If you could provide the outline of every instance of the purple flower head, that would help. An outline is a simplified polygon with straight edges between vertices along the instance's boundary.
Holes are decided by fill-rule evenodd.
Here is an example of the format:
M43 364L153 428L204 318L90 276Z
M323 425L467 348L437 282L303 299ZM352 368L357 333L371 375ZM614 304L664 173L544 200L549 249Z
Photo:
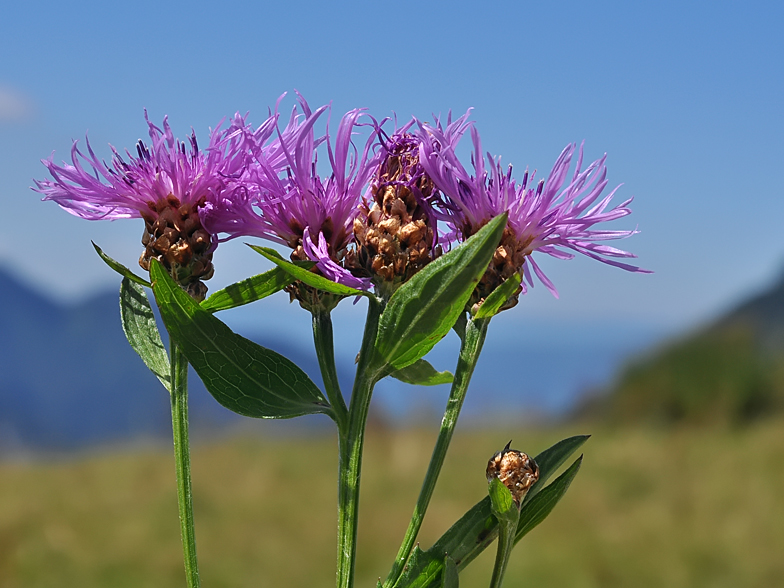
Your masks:
M53 200L70 213L89 220L128 218L139 218L155 210L155 205L173 196L182 203L199 206L225 189L232 177L241 172L245 164L238 126L244 126L244 119L236 114L228 130L221 131L220 126L211 132L208 149L200 151L194 134L189 137L188 145L175 139L168 122L168 116L163 119L163 131L149 120L145 109L145 119L149 128L150 146L139 140L135 156L126 151L127 160L112 146L112 161L110 166L96 157L87 138L87 156L78 149L78 142L74 141L71 151L72 165L65 163L61 166L54 164L53 157L42 161L54 180L36 181L37 191L45 195L44 200ZM81 159L92 168L91 172L84 168Z
M328 121L326 135L316 138L313 126L330 106L324 106L312 112L304 98L299 96L301 115L294 110L287 126L283 131L273 124L275 133L258 133L252 149L254 160L245 173L240 187L231 194L208 205L204 220L210 230L227 234L227 239L243 236L255 236L289 246L293 249L292 258L316 261L318 269L326 276L345 285L369 287L367 280L359 280L341 265L352 236L352 225L362 190L369 180L376 164L370 152L372 141L368 139L361 156L351 140L363 109L352 110L342 117L333 143L329 133ZM329 177L321 177L317 170L317 152L321 144L325 144L331 170Z
M378 164L353 225L357 243L357 251L350 261L352 267L372 278L382 296L389 296L405 281L440 254L440 248L437 244L437 219L431 203L438 200L437 189L420 162L421 128L412 129L417 119L413 119L389 135L384 132L381 125L375 124L378 140ZM454 147L470 123L466 122L468 113L452 124L450 112L447 129L444 134L450 146Z
M142 241L146 249L140 260L142 267L149 270L149 259L154 257L160 260L182 285L208 278L212 275L211 255L218 241L203 228L200 217L207 202L232 189L232 185L243 172L248 160L244 117L236 115L226 130L220 130L220 125L211 133L207 150L200 150L193 133L186 144L175 139L166 117L161 129L149 121L145 110L150 139L149 146L140 140L133 155L127 151L124 157L112 147L113 158L110 165L98 159L86 138L87 154L80 151L75 140L71 150L71 164L55 165L52 157L42 161L52 175L52 180L36 181L36 190L72 214L90 220L128 218L144 218L147 229Z
M636 256L625 251L603 244L604 241L624 238L634 234L637 230L615 231L593 229L594 225L626 216L632 212L628 207L632 198L610 208L610 203L617 189L602 197L606 184L606 155L582 170L583 150L572 143L562 151L547 179L532 187L533 177L526 171L519 185L512 176L511 165L505 173L499 160L487 154L488 169L484 166L480 137L472 127L474 175L469 174L461 164L452 148L443 148L444 139L440 130L425 126L422 148L422 165L445 197L437 209L439 218L447 221L455 236L464 240L496 216L508 210L509 221L488 273L483 280L482 299L504 280L522 269L524 277L521 291L526 292L526 283L533 287L533 273L557 297L557 290L530 255L536 251L561 259L572 259L574 251L610 265L634 272L650 272L617 260ZM570 180L569 171L575 152L579 153L575 168Z

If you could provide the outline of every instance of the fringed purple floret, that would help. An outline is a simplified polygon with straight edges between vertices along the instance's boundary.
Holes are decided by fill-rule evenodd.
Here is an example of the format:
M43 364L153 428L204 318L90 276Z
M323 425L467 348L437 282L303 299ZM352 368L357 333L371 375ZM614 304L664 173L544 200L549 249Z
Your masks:
M295 106L288 124L282 132L277 125L277 112L273 117L274 134L267 129L254 135L252 151L254 160L248 168L239 186L231 193L207 206L204 218L208 230L226 234L225 240L241 236L255 236L286 245L296 250L301 247L306 256L319 264L319 268L331 279L353 287L368 288L363 280L359 280L338 264L352 238L352 225L361 193L371 177L376 161L370 152L372 141L368 139L361 156L352 142L352 135L364 110L355 109L343 116L338 126L333 145L328 129L323 137L315 137L314 125L329 107L324 106L312 112L304 98L299 95L300 115ZM317 148L325 143L331 169L330 177L322 178L317 171Z
M150 122L145 110L145 119L149 127L150 144L139 141L134 155L127 151L125 158L112 146L113 157L110 166L98 158L86 138L87 154L81 152L75 140L71 150L71 164L55 165L52 157L42 161L52 176L52 180L36 181L36 190L44 195L44 200L52 200L72 214L90 220L140 217L150 210L150 204L165 200L172 195L184 204L194 204L220 196L245 167L247 147L244 131L245 120L237 114L227 130L221 130L219 125L210 135L209 145L206 150L200 150L193 133L187 143L176 140L165 116L162 130Z
M472 156L473 176L463 167L443 130L423 125L420 161L428 174L445 197L436 207L439 218L446 221L456 235L464 240L497 215L509 211L508 225L526 261L522 268L526 282L533 287L533 273L557 298L557 290L531 256L535 250L560 259L571 259L575 251L602 262L628 271L651 273L636 266L617 261L618 258L635 258L631 253L599 243L603 241L623 238L636 234L636 230L619 231L591 230L595 224L629 216L631 199L610 208L610 203L617 188L601 198L607 184L605 156L582 169L583 149L580 145L574 173L569 181L568 174L577 146L571 143L562 151L547 179L532 187L533 177L526 171L519 185L512 176L511 165L505 173L499 159L487 154L488 169L485 167L480 138L475 128L471 128L474 151Z

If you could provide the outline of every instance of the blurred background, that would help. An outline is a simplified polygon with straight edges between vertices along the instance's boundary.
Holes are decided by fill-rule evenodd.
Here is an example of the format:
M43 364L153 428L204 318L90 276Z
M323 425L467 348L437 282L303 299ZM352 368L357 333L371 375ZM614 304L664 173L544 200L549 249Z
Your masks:
M427 547L485 493L484 462L508 441L533 455L563 436L591 432L582 473L552 516L516 547L508 585L569 586L784 586L784 239L782 235L784 136L784 6L775 2L498 3L486 8L466 2L196 4L140 1L132 3L16 3L2 8L0 78L0 393L0 587L180 586L182 571L166 393L124 342L117 304L118 277L95 256L90 239L131 268L139 257L142 221L90 223L70 216L28 188L46 175L40 159L68 160L72 141L88 135L98 156L109 158L109 142L121 150L146 137L143 108L157 124L168 114L176 136L185 137L192 127L203 143L221 119L239 110L259 125L280 95L298 90L315 106L332 101L335 116L360 105L378 117L472 112L485 147L521 172L526 166L544 176L566 143L584 141L588 162L608 154L609 183L621 186L616 201L634 196L633 215L608 227L641 231L623 243L653 275L630 274L592 261L537 259L560 291L557 300L539 285L492 324L454 444L420 540ZM202 576L206 586L310 586L331 584L334 562L336 451L327 418L265 423L235 417L216 404L194 377L192 395L194 486ZM416 388L384 380L376 387L366 459L358 573L363 586L386 574L410 515L448 393L446 387ZM290 357L318 379L308 315L282 294L221 316L236 330ZM239 241L218 247L211 291L270 266ZM346 301L334 312L340 377L349 383L365 312ZM460 576L465 586L486 585L494 554L488 552ZM453 369L458 341L450 335L428 357L440 369ZM313 452L315 468L305 473L286 460L293 447Z

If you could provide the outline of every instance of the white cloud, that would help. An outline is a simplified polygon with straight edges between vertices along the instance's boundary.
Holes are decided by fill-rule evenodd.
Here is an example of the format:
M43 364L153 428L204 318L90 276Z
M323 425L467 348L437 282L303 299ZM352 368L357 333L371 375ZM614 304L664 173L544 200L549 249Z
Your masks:
M0 121L16 121L23 120L32 114L33 108L32 101L26 96L20 92L7 86L0 85Z

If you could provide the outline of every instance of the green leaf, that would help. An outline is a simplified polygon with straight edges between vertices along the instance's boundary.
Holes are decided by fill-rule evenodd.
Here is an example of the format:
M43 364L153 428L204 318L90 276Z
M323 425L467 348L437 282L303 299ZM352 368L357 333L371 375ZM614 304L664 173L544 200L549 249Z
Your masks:
M561 440L535 457L534 459L539 469L539 480L531 488L523 501L523 505L531 501L538 492L545 487L545 483L571 455L589 439L591 435L577 435Z
M428 361L421 359L410 365L395 371L389 375L394 378L406 383L414 385L431 386L443 384L450 384L453 380L453 374L448 371L438 372Z
M203 309L212 313L237 307L262 299L281 290L294 281L293 277L281 268L277 267L266 272L235 283L215 292L200 304Z
M583 457L581 456L551 484L539 492L528 504L524 505L520 513L520 517L514 542L517 542L546 518L565 494L574 478L580 469Z
M488 296L481 305L474 316L475 319L489 318L496 315L502 307L517 290L521 282L521 275L517 273L507 279Z
M241 415L259 418L289 418L305 414L322 413L332 416L332 410L318 388L299 367L283 356L238 335L213 315L200 307L185 291L176 284L157 261L153 260L151 264L152 285L163 320L169 333L202 380L208 390L220 404Z
M473 506L426 552L419 552L416 558L411 557L399 581L395 584L396 588L416 588L437 587L436 581L441 577L444 554L449 554L461 570L492 543L498 535L498 523L492 512L489 495ZM539 481L530 489L522 505L517 533L519 539L521 530L528 532L545 517L535 521L535 517L542 513L542 507L550 504L550 500L556 496L560 499L579 468L579 460L552 484L544 489L544 484L555 472L590 436L580 435L562 440L535 457L540 473ZM533 497L542 490L546 501L533 503ZM555 504L553 502L545 516L551 511ZM555 485L554 491L549 489Z
M463 312L458 315L458 317L456 321L452 328L458 336L460 338L461 342L465 342L466 333L467 325L467 319L466 314L467 313Z
M248 245L253 249L274 263L295 278L314 288L335 294L346 296L359 295L369 295L369 293L334 282L325 277L310 271L303 267L285 260L278 252L270 248L253 245Z
M392 369L399 369L411 364L423 356L448 333L459 317L476 285L488 266L506 225L507 214L504 214L492 220L464 243L426 266L398 289L390 299L379 321L379 330L375 345L379 357Z
M151 285L148 281L135 274L125 266L116 261L103 252L101 248L91 241L92 245L99 256L108 266L121 275L136 283L149 288Z
M148 297L143 287L126 277L121 281L120 296L120 306L122 327L127 339L131 346L141 358L145 364L161 382L166 389L171 393L171 370L168 356L162 341Z
M428 553L424 552L417 546L415 546L408 560L403 573L395 585L396 588L423 588L429 586L435 587L441 585L440 581L444 567L446 555L442 554L441 558L435 558Z
M442 581L441 588L459 588L459 580L458 567L454 560L448 555L444 559L444 571L442 575Z

